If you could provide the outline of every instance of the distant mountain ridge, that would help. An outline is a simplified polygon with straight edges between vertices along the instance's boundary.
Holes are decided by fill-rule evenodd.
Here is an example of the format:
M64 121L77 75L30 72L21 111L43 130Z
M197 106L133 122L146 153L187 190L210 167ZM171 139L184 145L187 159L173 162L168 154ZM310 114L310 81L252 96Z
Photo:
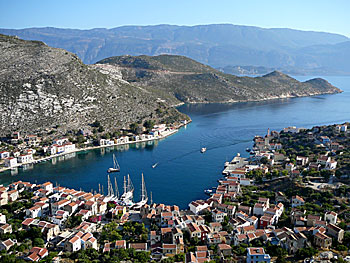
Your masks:
M341 91L323 79L314 79L304 82L300 82L293 78L278 71L274 71L261 77L239 77L232 75L223 73L210 67L183 56L168 55L150 56L141 55L143 56L120 56L103 59L95 65L102 68L106 66L115 67L115 72L120 72L123 79L129 82L142 87L151 92L158 92L159 96L170 104L187 103L239 102L252 101L257 101L282 98L306 96L331 93L337 93Z
M145 26L126 26L109 29L98 28L87 30L48 28L8 29L0 29L0 33L11 35L16 35L24 39L40 40L51 46L65 49L76 54L86 63L91 64L108 57L128 54L133 55L153 55L167 54L182 55L213 67L223 67L235 65L247 66L249 65L280 69L287 73L296 72L300 74L316 73L323 74L350 74L350 43L349 38L338 34L277 28L269 29L247 26L241 26L226 24L216 25L182 26L167 25Z

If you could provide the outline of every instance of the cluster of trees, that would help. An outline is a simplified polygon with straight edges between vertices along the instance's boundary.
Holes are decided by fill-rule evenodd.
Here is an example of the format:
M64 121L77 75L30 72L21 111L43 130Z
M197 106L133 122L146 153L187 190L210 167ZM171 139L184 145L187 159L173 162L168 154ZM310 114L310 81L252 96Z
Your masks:
M144 224L142 223L128 221L121 227L115 222L113 222L109 223L104 226L99 238L100 242L104 243L105 239L111 242L124 239L130 242L146 242L148 238L148 231Z
M91 249L82 250L72 253L66 253L64 257L72 259L75 261L73 262L86 263L95 263L99 262L103 263L116 262L127 261L129 260L136 263L142 263L150 261L150 252L136 251L133 249L120 249L112 250L108 253L103 253L103 254L98 251L94 249L90 248Z

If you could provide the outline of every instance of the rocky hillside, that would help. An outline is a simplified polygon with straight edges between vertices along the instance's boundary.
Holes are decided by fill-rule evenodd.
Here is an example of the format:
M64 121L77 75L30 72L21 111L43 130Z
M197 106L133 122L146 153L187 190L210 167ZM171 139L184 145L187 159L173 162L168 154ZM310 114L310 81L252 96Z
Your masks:
M126 127L132 122L150 119L172 122L186 117L175 109L167 106L155 95L148 90L132 85L121 79L118 74L109 75L108 70L83 64L77 56L64 50L50 47L39 41L27 41L12 37L0 35L0 104L1 108L0 121L0 136L5 135L11 131L18 130L29 132L40 132L45 131L50 132L53 127L58 127L62 134L68 130L84 128L96 120L100 121L103 126L109 130Z
M113 57L102 60L97 63L97 67L114 66L115 72L120 72L125 80L143 87L147 90L154 92L158 92L157 94L169 103L176 104L180 102L191 103L234 102L265 100L278 98L297 97L342 92L339 89L333 86L325 80L321 79L315 79L304 82L300 82L293 78L287 75L277 71L268 74L261 77L238 77L230 74L226 74L188 58L182 56L166 55L154 56L123 56Z

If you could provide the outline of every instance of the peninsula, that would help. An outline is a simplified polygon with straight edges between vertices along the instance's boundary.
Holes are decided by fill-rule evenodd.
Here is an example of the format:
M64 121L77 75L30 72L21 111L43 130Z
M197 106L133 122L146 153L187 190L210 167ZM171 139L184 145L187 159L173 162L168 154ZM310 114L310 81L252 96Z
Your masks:
M12 132L18 131L25 134L50 135L57 137L83 129L90 129L95 121L101 123L105 131L111 133L126 129L132 124L140 125L147 121L157 124L178 125L185 121L190 121L189 117L181 113L173 106L185 103L236 102L251 101L335 93L342 92L323 79L314 79L304 82L300 82L282 73L276 71L262 77L250 78L225 74L210 67L185 57L179 56L164 55L153 57L143 56L135 57L127 56L107 58L94 65L85 65L77 56L62 49L52 48L40 41L28 41L0 34L0 103L2 110L0 118L0 136L10 136Z

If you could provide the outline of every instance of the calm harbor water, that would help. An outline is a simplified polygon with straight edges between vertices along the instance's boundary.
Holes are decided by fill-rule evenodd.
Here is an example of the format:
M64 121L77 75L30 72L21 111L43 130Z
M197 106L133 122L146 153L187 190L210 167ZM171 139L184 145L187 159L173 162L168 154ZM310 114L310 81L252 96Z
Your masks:
M128 149L124 147L117 149L98 149L60 158L44 163L38 164L26 170L22 169L15 171L0 174L0 183L6 184L13 181L22 180L40 183L50 181L68 187L87 191L98 190L98 183L103 184L106 194L107 186L107 170L112 164L112 154L116 153L121 169L120 173L111 175L112 183L117 176L119 191L122 191L122 183L124 175L130 174L135 187L134 198L137 202L140 195L141 173L144 173L148 193L152 192L154 201L169 204L176 204L185 209L190 201L199 198L205 198L204 189L217 185L216 181L220 177L224 162L231 159L238 151L243 155L247 155L245 149L252 146L253 135L264 135L268 128L275 130L280 130L284 127L291 126L304 127L308 128L317 125L340 123L350 120L350 77L324 77L345 92L340 94L278 100L263 102L228 104L185 105L178 109L192 117L193 122L182 129L176 134L154 144L130 145ZM207 153L200 154L200 147L207 147ZM310 77L296 77L300 80L310 79ZM158 162L158 166L153 170L152 165Z

